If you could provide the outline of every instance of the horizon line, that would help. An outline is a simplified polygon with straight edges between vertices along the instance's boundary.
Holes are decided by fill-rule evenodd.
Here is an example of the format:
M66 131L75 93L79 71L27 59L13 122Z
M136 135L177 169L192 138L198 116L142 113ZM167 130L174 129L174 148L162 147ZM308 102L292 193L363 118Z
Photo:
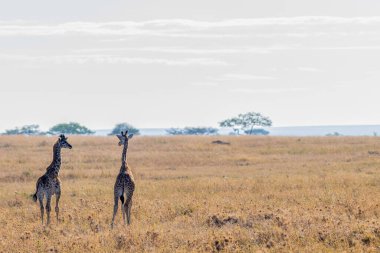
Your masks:
M357 126L380 126L380 123L376 124L334 124L310 125L291 125L277 126L263 127L257 126L258 129L258 127L263 128L282 128L291 127L295 128L296 127L334 127ZM226 129L229 127L210 126L204 125L206 126L201 125L197 125L195 126L173 127L140 127L134 126L135 128L140 129L165 129L176 128L195 127L208 127L221 128L219 129L226 128ZM98 129L93 129L98 131L103 130L109 130L113 128L100 128Z

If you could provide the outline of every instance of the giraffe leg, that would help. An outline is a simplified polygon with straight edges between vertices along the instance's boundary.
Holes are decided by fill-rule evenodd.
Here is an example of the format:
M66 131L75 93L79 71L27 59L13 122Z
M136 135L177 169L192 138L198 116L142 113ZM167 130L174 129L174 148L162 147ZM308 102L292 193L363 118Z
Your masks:
M122 208L122 214L124 225L126 224L126 215L125 208L124 197L124 193L121 197L120 195L120 199L122 203L121 210Z
M115 194L114 203L113 217L112 219L111 228L113 228L115 216L117 212L118 208L118 196L116 195Z
M131 212L132 202L132 198L130 198L132 197L128 198L126 204L125 202L125 207L127 216L127 220L129 226L131 222Z
M44 220L44 212L43 199L44 195L42 194L38 194L38 198L40 206L41 220L43 226Z
M126 217L125 204L122 204L122 210L123 222L125 226L126 224Z
M47 197L46 207L47 217L47 225L51 224L50 223L50 219L51 205L51 195L47 195L46 197Z
M60 190L56 192L56 204L55 208L57 223L59 223L59 202L61 193Z

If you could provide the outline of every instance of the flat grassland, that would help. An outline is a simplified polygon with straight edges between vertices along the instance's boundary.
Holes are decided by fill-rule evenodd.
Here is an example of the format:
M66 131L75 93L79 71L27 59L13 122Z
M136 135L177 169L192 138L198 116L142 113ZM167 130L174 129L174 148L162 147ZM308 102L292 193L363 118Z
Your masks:
M49 228L41 225L39 207L29 196L35 192L35 181L44 173L52 158L52 147L57 137L14 137L0 136L0 252L139 252L143 251L166 252L257 252L380 252L380 138L371 137L350 138L346 137L299 138L261 137L135 137L129 143L128 162L134 173L136 184L132 213L132 226L123 226L120 205L114 230L110 229L113 206L113 185L120 168L121 150L116 137L69 137L68 141L74 146L72 150L63 149L60 176L62 183L62 195L60 203L61 216L59 225L55 219L55 196L52 202L52 222ZM212 144L214 140L230 141L230 145Z

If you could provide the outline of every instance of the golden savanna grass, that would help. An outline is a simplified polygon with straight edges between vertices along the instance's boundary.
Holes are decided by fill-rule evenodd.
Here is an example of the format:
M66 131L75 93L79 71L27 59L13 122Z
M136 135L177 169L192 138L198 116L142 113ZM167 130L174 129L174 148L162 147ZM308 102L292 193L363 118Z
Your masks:
M44 173L52 158L52 147L57 137L12 137L0 136L0 252L140 252L144 251L161 252L318 252L380 252L380 139L373 137L348 138L344 137L302 138L258 137L136 137L130 141L128 156L129 165L133 170L136 182L131 226L123 226L120 206L114 230L110 229L113 205L113 185L120 166L121 151L116 137L70 137L69 141L73 146L72 150L62 150L63 163L61 168L62 194L60 205L61 222L56 225L54 209L55 196L52 203L52 223L50 227L41 226L39 207L29 196L35 192L35 181ZM228 145L211 144L218 139L232 143Z

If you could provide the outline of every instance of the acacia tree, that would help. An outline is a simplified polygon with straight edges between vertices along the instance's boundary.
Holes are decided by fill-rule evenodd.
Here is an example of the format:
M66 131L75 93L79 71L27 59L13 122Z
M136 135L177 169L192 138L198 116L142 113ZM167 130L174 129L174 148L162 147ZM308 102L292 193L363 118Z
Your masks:
M185 133L184 134L184 129L180 128L172 128L164 130L168 133L166 134L173 135L184 135Z
M272 125L272 122L269 117L263 116L262 114L254 112L249 112L244 114L240 114L236 117L231 118L223 121L219 123L220 127L229 127L233 128L233 129L236 134L240 134L241 130L247 134L252 135L250 134L255 133L257 132L255 128L256 127L268 127Z
M61 123L56 125L51 128L50 127L49 133L52 134L73 134L86 135L90 135L95 133L96 132L92 131L86 127L79 124L80 123L73 122L69 122L71 123Z
M235 133L235 134L239 135L240 133L240 127L241 129L240 123L240 119L238 117L234 117L234 118L227 119L219 123L220 127L225 127L232 128Z
M128 131L129 134L139 135L140 133L139 129L138 129L134 127L130 124L126 123L118 123L120 124L116 124L112 131L109 135L113 135L120 134L122 130L123 131L129 130Z
M43 135L44 133L39 130L39 125L35 124L31 124L33 125L26 125L20 128L16 127L15 129L6 130L4 134L7 135Z
M251 130L250 129L248 130L243 131L246 133L244 134L251 135L268 135L269 133L270 132L266 130L261 128L258 128Z
M171 135L214 135L218 133L218 129L210 127L186 127L184 128L171 128L166 130L167 133Z

